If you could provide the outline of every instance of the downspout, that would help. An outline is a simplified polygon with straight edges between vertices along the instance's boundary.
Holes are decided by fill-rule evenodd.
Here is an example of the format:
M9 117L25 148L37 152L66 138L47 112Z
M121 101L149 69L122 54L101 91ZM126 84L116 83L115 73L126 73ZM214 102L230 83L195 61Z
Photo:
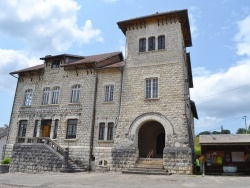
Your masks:
M17 78L17 82L15 92L14 100L12 106L11 116L10 117L8 130L6 142L3 155L3 158L5 158L6 148L8 143L9 135L11 128L11 121L13 114L14 105L16 101L17 90L19 82L19 79L21 78L12 75L11 73L11 75L16 78Z
M93 170L91 168L91 162L94 161L93 151L93 147L94 133L95 120L96 114L96 107L97 95L98 79L98 74L96 68L95 71L95 79L94 98L93 105L92 120L91 132L90 139L90 143L89 158L89 171Z

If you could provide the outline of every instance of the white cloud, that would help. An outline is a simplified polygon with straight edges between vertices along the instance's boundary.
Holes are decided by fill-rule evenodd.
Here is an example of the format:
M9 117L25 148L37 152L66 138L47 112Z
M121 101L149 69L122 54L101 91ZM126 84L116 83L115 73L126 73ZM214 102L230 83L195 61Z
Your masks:
M14 37L21 38L29 44L32 51L37 50L42 51L40 50L48 51L55 48L58 51L64 51L71 47L75 43L80 45L94 40L102 42L101 31L93 27L91 20L86 20L84 25L81 27L77 25L77 14L81 7L75 2L71 0L60 0L60 2L56 0L36 0L38 1L26 0L21 1L17 0L1 1L0 24L0 31Z
M240 55L248 55L246 56L250 57L250 24L250 16L249 14L246 18L238 22L237 24L239 28L239 32L235 37L235 41L238 43L236 47L237 47L237 54Z
M36 57L28 58L26 54L22 51L8 50L4 49L0 49L0 57L1 61L0 72L0 92L8 90L13 92L16 85L17 80L11 77L9 74L11 72L19 70L32 66L43 63L43 62L40 61L38 57Z
M199 35L198 28L196 21L197 16L200 14L199 9L198 11L197 7L190 7L189 17L190 23L190 28L192 36L193 39L194 37L194 39Z
M250 23L250 15L237 23L239 31L235 36L236 46L236 53L241 59L243 56L243 59L236 62L234 66L232 66L226 70L220 70L216 72L212 72L203 67L197 68L193 70L194 76L194 89L191 89L191 95L196 103L198 112L200 115L201 119L198 124L201 126L211 127L211 124L206 124L210 121L219 121L226 118L239 117L249 114L250 104L249 95L250 97L250 31L249 27Z

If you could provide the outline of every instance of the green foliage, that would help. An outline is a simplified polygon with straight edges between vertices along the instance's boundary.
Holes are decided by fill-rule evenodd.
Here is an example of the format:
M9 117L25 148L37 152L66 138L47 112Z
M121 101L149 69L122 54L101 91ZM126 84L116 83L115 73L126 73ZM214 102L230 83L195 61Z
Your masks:
M11 159L10 158L6 158L2 160L1 163L2 164L10 164L11 163Z
M244 128L239 128L236 133L237 134L246 134L246 129Z
M195 142L194 147L196 156L197 155L201 155L201 148L199 142L199 136L196 136L195 138Z
M204 132L200 132L199 135L209 135L210 133L210 131L202 131Z
M221 134L231 134L230 130L224 129L221 131Z

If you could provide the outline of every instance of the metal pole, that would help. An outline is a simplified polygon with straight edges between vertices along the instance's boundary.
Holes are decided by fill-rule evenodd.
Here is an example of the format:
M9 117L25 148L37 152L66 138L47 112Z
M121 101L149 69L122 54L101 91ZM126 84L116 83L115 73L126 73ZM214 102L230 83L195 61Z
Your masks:
M247 129L246 116L243 116L245 120L246 133L247 135L247 130L249 129Z

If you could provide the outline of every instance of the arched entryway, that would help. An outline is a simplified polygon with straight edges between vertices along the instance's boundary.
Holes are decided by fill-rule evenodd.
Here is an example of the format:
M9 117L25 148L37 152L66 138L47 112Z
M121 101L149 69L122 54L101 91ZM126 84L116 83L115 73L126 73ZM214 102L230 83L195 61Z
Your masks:
M162 158L163 156L163 150L165 146L165 130L161 123L160 123L156 121L150 121L145 123L140 127L138 135L138 141L139 157L143 157L143 158L147 157L147 156L152 149L153 151L153 158Z

